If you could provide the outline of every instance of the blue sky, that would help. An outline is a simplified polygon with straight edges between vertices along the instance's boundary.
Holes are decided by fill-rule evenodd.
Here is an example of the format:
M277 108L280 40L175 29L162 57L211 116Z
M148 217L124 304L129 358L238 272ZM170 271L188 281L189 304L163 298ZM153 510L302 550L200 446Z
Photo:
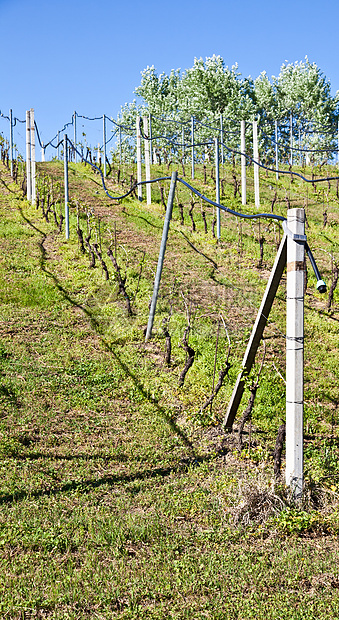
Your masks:
M133 90L140 82L140 72L148 65L154 65L159 73L180 67L183 71L192 65L195 57L204 57L220 54L228 66L238 63L242 75L255 77L265 70L269 76L277 75L284 61L292 62L302 60L307 56L311 62L316 62L331 83L333 94L339 89L339 67L337 59L338 39L339 4L332 0L287 1L283 3L264 0L235 2L227 0L161 2L152 0L122 2L103 0L0 0L1 47L0 110L6 115L11 107L15 115L24 120L26 109L33 107L42 138L46 142L71 118L73 111L89 116L107 115L115 117L122 104L133 99ZM96 143L101 140L101 122L81 126L78 131L86 131L89 142ZM8 122L0 118L0 131L6 135ZM18 128L17 140L20 145L24 135L23 126Z

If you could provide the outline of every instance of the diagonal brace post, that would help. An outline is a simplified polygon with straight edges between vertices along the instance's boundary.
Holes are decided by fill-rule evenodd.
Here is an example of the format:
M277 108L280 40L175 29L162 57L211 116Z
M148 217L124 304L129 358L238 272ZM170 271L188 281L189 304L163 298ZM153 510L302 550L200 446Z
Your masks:
M234 388L223 423L224 428L231 429L245 388L245 381L244 377L250 372L254 362L256 353L260 343L279 284L282 275L286 264L287 238L285 233L280 244L277 254L257 316L243 360L242 365L242 369L239 374Z
M158 295L160 284L163 265L170 223L172 215L173 204L175 195L175 191L177 176L177 171L172 171L171 183L168 198L165 218L161 243L154 286L149 315L148 323L146 332L145 343L151 337Z

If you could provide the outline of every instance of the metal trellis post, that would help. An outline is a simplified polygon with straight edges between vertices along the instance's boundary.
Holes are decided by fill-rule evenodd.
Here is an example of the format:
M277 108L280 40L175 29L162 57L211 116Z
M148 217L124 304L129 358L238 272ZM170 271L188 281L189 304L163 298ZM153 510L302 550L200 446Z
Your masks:
M223 123L223 116L221 112L220 117L220 132L221 150L221 162L223 166L224 164L224 142Z
M191 146L192 156L192 169L191 176L193 180L194 178L194 171L195 173L194 166L194 118L192 115L191 120L191 142L192 148Z
M12 109L9 110L10 122L10 173L13 178L13 122Z
M104 173L104 178L106 178L106 118L104 113L103 116L103 152L104 164L103 169L104 167L103 175Z
M168 235L169 227L171 219L177 178L177 171L172 172L170 188L168 198L163 231L159 255L155 279L152 299L146 333L145 342L147 342L151 336L152 332L157 301L160 284L163 265Z
M69 239L69 206L68 185L68 150L67 145L68 141L67 134L64 134L64 182L65 204L65 233L66 239Z
M242 205L246 205L246 199L247 201L246 192L246 154L245 156L246 148L246 141L245 137L246 125L244 119L241 122L241 177L242 199Z
M216 201L219 205L220 203L220 185L219 162L219 142L218 138L215 138L215 159L216 181ZM220 209L221 208L217 207L217 239L220 239Z
M259 166L257 165L259 162L258 138L258 132L257 121L253 121L253 149L254 171L254 179L255 201L255 205L258 209L260 206L259 180Z

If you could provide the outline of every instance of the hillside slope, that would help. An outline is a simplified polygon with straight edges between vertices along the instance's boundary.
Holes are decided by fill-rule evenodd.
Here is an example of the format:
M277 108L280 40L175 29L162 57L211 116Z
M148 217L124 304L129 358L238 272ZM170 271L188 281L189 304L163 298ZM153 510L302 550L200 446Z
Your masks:
M276 225L241 224L233 218L223 218L221 244L212 235L213 214L194 203L190 216L191 196L179 188L166 258L153 339L144 345L144 334L163 222L160 188L154 191L154 202L149 208L132 198L119 205L108 201L98 185L98 177L80 164L71 168L71 239L66 242L60 215L62 166L57 163L40 165L39 174L39 208L30 206L3 166L0 171L1 323L0 445L2 485L0 497L1 615L8 618L106 619L111 618L335 618L339 610L337 564L338 503L338 370L339 310L336 292L331 310L315 291L311 273L306 298L306 492L304 506L293 506L281 483L273 484L272 452L278 427L284 417L284 285L283 281L266 334L266 357L250 431L244 434L244 449L238 454L236 434L224 435L220 426L281 234ZM308 238L326 278L331 278L331 259L326 252L336 252L338 211L333 199L325 228L317 204L308 204ZM230 339L230 370L212 407L200 411L227 360ZM94 268L89 253L82 254L76 220L92 248L96 242L109 274L108 280L97 256ZM181 388L178 381L185 364L184 332L190 322L189 343L196 357ZM166 338L162 327L165 318L173 349L169 365L164 362ZM119 292L119 275L106 252L111 247L127 289ZM225 197L233 205L231 176L225 171ZM109 185L118 191L117 170ZM131 301L132 315L128 316L126 293ZM258 240L265 237L263 258ZM130 170L120 171L128 184ZM184 221L181 225L180 203L184 205ZM212 182L203 190L213 192ZM283 198L276 208L284 210ZM202 175L196 183L204 187Z

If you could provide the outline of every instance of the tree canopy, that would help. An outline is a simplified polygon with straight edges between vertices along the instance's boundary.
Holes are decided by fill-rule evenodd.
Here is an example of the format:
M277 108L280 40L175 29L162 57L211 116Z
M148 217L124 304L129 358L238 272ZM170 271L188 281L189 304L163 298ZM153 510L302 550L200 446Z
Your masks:
M255 80L249 77L242 77L237 65L228 68L221 56L214 55L205 59L195 58L192 67L182 71L180 69L172 70L169 75L165 73L158 74L154 66L148 67L141 72L141 84L134 90L139 102L132 104L133 111L146 112L156 116L164 116L176 119L188 119L192 116L198 119L209 119L213 121L222 114L234 120L251 120L256 117L281 120L290 118L291 113L295 119L305 119L323 124L331 124L338 119L339 103L339 93L332 97L330 82L315 63L311 63L307 57L302 61L282 65L278 76L270 78L264 70ZM127 104L122 109L122 119L131 111L131 104Z

